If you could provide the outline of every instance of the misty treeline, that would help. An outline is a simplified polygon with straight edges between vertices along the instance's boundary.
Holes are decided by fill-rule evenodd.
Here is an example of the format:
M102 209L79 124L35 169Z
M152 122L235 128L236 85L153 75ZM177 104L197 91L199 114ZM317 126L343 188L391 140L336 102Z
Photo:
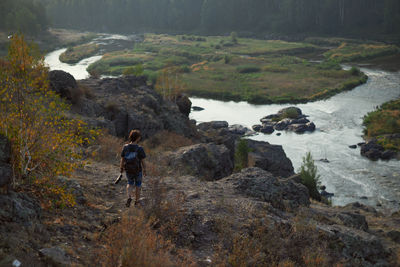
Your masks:
M10 32L19 31L24 33L33 34L33 35L41 32L48 28L48 21L45 8L39 1L27 0L0 0L0 31L6 31Z
M285 33L311 33L334 34L347 33L351 34L362 33L400 33L400 0L394 0L237 0L42 0L46 5L50 17L54 26L90 30L118 32L157 31L186 32L212 34L223 34L233 31L253 33L266 33L270 32Z
M0 30L12 31L19 30L25 33L37 33L49 26L96 31L121 32L126 33L149 31L164 32L211 34L223 34L235 31L245 34L284 33L339 34L365 35L386 33L387 34L400 33L400 0L394 0L224 0L0 0Z

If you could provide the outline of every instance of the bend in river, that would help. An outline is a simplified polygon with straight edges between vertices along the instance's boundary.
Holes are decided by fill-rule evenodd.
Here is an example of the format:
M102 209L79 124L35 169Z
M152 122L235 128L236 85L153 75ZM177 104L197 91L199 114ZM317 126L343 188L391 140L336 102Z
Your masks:
M400 96L400 72L394 73L365 68L361 70L369 76L368 82L348 92L341 93L326 100L296 105L304 111L317 126L317 130L313 133L308 133L300 135L289 132L282 132L282 136L260 134L251 138L258 140L268 141L269 143L282 145L287 155L291 159L296 170L301 166L302 158L308 150L312 153L321 176L321 183L327 186L327 191L335 193L333 200L333 205L344 205L351 202L358 201L373 206L382 206L383 210L395 211L400 209L400 162L395 160L373 162L360 156L360 149L351 150L348 146L362 142L362 117L383 103L396 98ZM259 123L259 119L290 105L252 105L245 102L226 102L196 98L191 98L193 105L205 108L205 110L191 113L191 118L201 122L215 120L225 120L232 124L241 124L248 127ZM45 59L51 70L60 69L69 72L77 79L83 79L88 77L87 66L101 58L101 56L96 56L85 59L78 63L73 65L61 63L57 57L66 49L61 49L48 54ZM102 40L112 40L111 34ZM318 161L327 158L329 163Z

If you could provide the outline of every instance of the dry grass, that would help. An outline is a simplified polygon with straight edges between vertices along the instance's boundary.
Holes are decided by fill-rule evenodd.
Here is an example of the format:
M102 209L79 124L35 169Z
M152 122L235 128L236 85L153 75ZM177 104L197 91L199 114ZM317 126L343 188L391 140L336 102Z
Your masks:
M321 233L301 214L296 217L297 222L292 225L271 223L265 217L262 221L258 219L251 222L248 233L240 235L233 236L228 247L224 249L219 249L215 255L214 260L216 266L316 266L334 266L338 261L329 250L333 245L329 238Z
M106 162L118 162L120 158L121 149L124 143L123 139L113 136L107 133L102 133L97 139L97 145L93 147L96 149L92 152L90 156L94 158L96 160Z
M144 212L140 209L134 209L124 215L121 222L110 227L101 240L103 245L96 254L95 262L97 266L119 266L123 267L146 266L194 266L189 254L185 252L176 249L172 243L164 239L161 235L156 233L153 229L154 219L148 219Z
M157 155L163 152L170 151L186 146L193 145L194 143L192 140L176 133L165 131L161 131L156 134L143 142L143 146L148 155Z

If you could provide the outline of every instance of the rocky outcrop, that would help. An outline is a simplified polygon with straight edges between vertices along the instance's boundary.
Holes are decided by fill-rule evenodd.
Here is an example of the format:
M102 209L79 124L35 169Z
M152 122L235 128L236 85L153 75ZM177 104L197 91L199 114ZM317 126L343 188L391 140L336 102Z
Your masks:
M231 161L234 162L235 146L237 139L244 136L252 135L254 132L247 128L241 125L233 125L229 126L228 122L224 121L213 121L209 122L206 122L198 124L197 127L202 138L202 143L208 143L213 142L219 145L225 145L230 152Z
M207 122L201 123L197 125L197 128L203 131L217 130L219 129L228 128L229 125L227 121L210 121L212 122Z
M378 143L376 139L372 139L365 143L360 144L361 148L360 152L362 156L363 156L375 161L379 159L385 160L389 160L397 157L398 153L396 151L390 150L385 150L384 147L379 144ZM400 141L400 134L398 137Z
M126 76L118 78L94 79L79 80L79 88L89 88L92 93L92 97L87 98L84 93L79 101L75 101L72 108L72 112L80 115L85 122L94 127L104 127L112 134L122 137L126 137L131 129L140 129L144 138L151 136L161 130L165 130L177 133L188 137L192 137L196 135L196 131L189 120L187 116L191 104L189 99L182 98L178 99L178 104L164 99L152 88L148 85L144 76ZM70 74L59 71L55 71L49 75L51 87L62 96L68 98L70 97L67 92L71 86L76 86L76 81L71 79Z
M308 189L302 184L296 183L291 180L280 180L270 173L258 168L247 168L238 173L234 174L229 177L225 178L222 182L231 184L238 193L257 198L266 202L270 202L273 207L283 210L296 208L300 206L306 206L310 205Z
M176 100L176 103L181 113L188 117L191 111L192 103L188 97L188 96L180 94L180 96L179 94Z
M233 162L231 161L230 152L224 145L217 145L213 143L209 143L207 144L199 144L178 149L176 152L169 152L165 157L167 160L167 164L183 174L195 175L206 180L216 180L227 176L231 174L233 169Z
M71 100L73 96L71 90L77 88L77 83L74 77L70 74L64 71L60 70L54 70L49 72L50 89L51 88L52 89L62 97L67 98L65 99Z
M276 176L283 177L289 177L294 175L294 169L291 161L286 155L281 145L272 145L267 142L251 140L247 140L248 146L250 150L249 155L249 167L257 167L267 171L271 173Z
M8 193L9 187L10 182L11 184L12 176L12 169L10 164L11 152L11 148L10 143L7 138L2 135L0 135L0 188L5 188L6 193Z
M31 225L34 221L40 218L41 210L40 204L34 199L30 197L26 194L22 193L11 192L9 195L0 195L0 207L1 205L0 214L0 222L15 222L22 223L27 225Z
M260 120L263 125L255 125L252 127L255 131L263 133L270 134L276 130L281 131L285 130L290 131L297 133L311 132L315 131L316 127L314 123L309 121L299 108L295 107L290 107L279 110L277 114L272 114L264 117Z

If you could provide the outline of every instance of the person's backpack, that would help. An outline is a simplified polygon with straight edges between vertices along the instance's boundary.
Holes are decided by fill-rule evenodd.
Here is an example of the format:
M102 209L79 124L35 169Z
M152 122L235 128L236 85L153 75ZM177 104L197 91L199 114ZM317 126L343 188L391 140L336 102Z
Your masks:
M139 146L132 145L128 145L127 150L127 151L125 154L125 169L127 173L136 175L139 174L140 170L140 160L138 156L138 152Z

